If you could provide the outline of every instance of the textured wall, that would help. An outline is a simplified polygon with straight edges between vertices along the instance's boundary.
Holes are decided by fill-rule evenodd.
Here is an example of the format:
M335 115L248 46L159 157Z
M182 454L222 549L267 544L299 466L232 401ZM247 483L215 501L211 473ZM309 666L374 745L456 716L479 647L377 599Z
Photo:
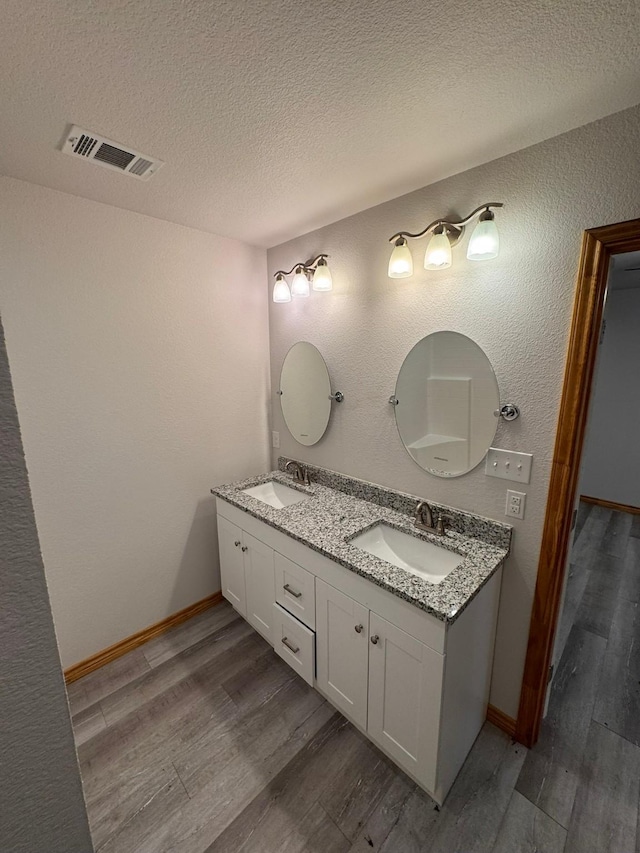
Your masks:
M606 307L606 333L600 350L588 425L588 434L582 462L580 489L582 494L640 508L640 444L638 440L638 425L640 421L640 398L635 385L640 356L640 288L610 290Z
M2 328L0 324L0 590L0 683L2 687L2 720L0 740L0 850L10 853L38 853L45 851L71 853L89 853L92 848L48 594L38 540Z
M220 588L211 485L263 470L267 463L268 332L265 288L265 252L244 244L3 177L0 181L0 299L37 521L63 662L65 667L182 608Z
M270 306L272 386L276 391L282 358L293 342L306 339L318 346L327 360L333 386L345 392L345 402L335 408L327 433L318 445L305 449L291 439L283 423L277 397L273 397L273 428L280 431L281 453L504 521L506 482L485 477L482 465L462 478L443 481L418 469L398 441L392 408L387 402L405 355L421 336L448 328L470 336L484 349L495 368L503 400L520 404L523 416L513 424L500 423L495 446L532 452L535 458L525 521L514 521L514 547L503 580L491 701L508 714L516 715L528 632L581 237L586 228L640 216L639 184L640 108L632 109L378 206L268 251L269 274L321 251L330 253L335 288L331 294L312 294L308 300ZM503 245L499 259L489 263L466 262L464 246L454 249L454 265L447 271L429 272L421 269L425 240L413 244L415 273L412 279L391 281L386 274L389 252L388 237L399 229L417 231L436 217L465 214L484 201L503 201L506 208L497 216Z

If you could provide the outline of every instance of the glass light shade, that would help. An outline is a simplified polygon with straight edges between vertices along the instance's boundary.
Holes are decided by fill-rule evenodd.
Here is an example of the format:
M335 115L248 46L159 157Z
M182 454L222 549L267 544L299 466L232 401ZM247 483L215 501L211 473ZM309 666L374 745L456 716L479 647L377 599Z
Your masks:
M292 281L291 290L292 296L299 297L308 297L310 292L309 281L306 274L300 266L296 271L296 273Z
M388 277L395 279L409 277L413 274L413 262L411 253L406 241L407 240L401 239L395 245L390 257L388 269Z
M452 258L451 245L447 235L444 231L438 234L433 234L429 242L425 253L424 266L425 269L434 270L444 269L450 267L452 263Z
M470 239L467 252L467 258L470 260L489 260L497 257L499 252L499 236L497 227L492 214L489 217L480 220L475 227Z
M276 279L273 290L273 303L285 303L291 301L291 293L288 285L283 276L279 275Z
M313 276L313 290L318 291L328 291L332 290L332 275L326 261L320 259Z

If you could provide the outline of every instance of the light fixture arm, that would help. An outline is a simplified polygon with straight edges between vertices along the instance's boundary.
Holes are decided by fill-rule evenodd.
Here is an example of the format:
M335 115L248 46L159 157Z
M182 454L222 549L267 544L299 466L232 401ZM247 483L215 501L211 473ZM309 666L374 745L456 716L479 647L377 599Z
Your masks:
M492 208L499 208L504 206L503 203L495 202L483 204L470 213L467 217L459 221L451 221L444 219L438 219L429 224L425 229L418 233L412 233L404 231L398 232L388 239L392 243L400 239L416 239L422 237L439 226L443 226L449 233L450 230L457 239L460 236L465 225L469 223L474 217L484 211L488 211Z
M274 273L276 277L280 275L285 276L291 275L292 273L300 268L306 273L313 272L321 261L329 257L327 253L321 253L312 259L305 262L296 263L289 271L279 270Z

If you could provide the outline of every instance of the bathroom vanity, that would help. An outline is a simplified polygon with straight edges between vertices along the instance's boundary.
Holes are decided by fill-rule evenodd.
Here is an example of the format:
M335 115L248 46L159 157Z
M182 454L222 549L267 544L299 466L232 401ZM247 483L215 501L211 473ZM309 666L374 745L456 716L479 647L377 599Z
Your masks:
M510 547L511 527L446 507L431 506L433 518L447 517L445 533L418 529L413 522L417 498L317 468L310 468L312 482L307 486L281 470L215 489L223 595L305 681L312 685L439 803L443 802L486 717L502 567Z

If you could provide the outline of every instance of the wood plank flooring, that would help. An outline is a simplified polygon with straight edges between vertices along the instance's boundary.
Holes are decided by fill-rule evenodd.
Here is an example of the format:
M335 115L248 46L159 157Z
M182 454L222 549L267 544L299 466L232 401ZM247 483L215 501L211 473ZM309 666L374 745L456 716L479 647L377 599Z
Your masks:
M94 845L99 853L401 853L633 853L640 844L637 828L640 779L640 528L635 519L594 505L580 506L571 587L562 627L567 640L539 743L529 752L487 723L441 809L308 685L304 684L226 602L202 614L68 687L68 691Z
M637 831L640 769L640 613L640 527L634 523L637 516L582 503L579 510L568 589L559 629L567 638L552 688L548 714L543 723L540 739L527 756L515 789L566 831L565 853L634 853L640 838Z

